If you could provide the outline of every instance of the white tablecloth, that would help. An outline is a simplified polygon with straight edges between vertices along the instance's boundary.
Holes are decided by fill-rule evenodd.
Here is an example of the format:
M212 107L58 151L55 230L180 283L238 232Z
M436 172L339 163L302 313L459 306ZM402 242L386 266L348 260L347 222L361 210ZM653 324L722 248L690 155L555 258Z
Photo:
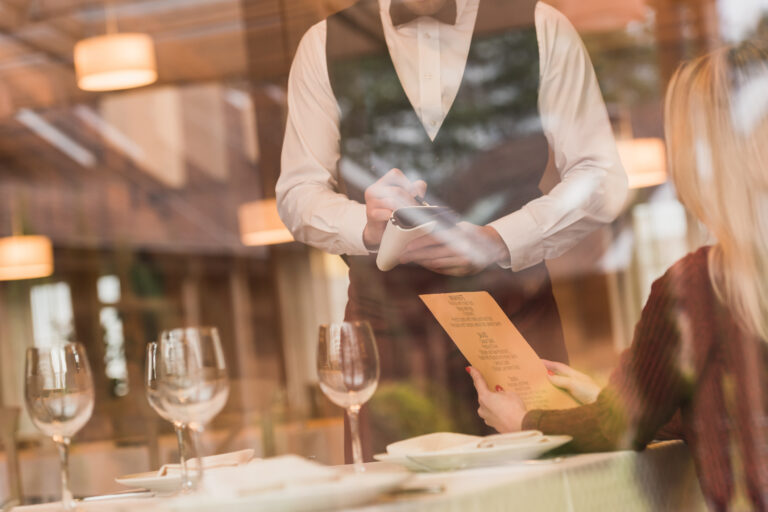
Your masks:
M630 451L583 455L563 458L561 462L535 462L530 464L470 470L451 473L418 475L417 483L426 486L443 484L447 489L444 494L376 504L358 509L355 512L475 512L518 511L654 511L693 511L706 509L692 462L687 447L681 443L664 443L652 447L641 453Z
M367 506L356 508L353 512L488 512L518 510L551 511L693 511L706 509L687 447L679 442L657 444L640 453L629 451L565 457L556 462L544 461L443 473L417 474L405 484L411 488L428 488L443 487L444 491L438 494L422 494L384 498ZM172 501L155 498L140 498L84 503L78 509L85 512L184 511ZM15 508L16 512L52 512L60 509L54 504ZM368 464L368 471L392 471L394 467L381 463Z

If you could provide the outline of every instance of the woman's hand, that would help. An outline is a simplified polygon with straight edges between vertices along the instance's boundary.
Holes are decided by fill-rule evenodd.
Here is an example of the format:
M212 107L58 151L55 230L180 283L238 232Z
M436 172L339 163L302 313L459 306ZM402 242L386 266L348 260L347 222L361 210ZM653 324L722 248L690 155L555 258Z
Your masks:
M479 406L478 413L485 423L501 433L521 431L522 422L526 412L525 406L519 396L513 392L506 392L498 385L495 393L490 390L481 373L472 367L466 367L472 378L478 394Z
M567 391L578 401L583 404L588 404L594 402L599 394L601 389L590 377L562 363L545 360L542 361L549 372L549 380L556 386Z

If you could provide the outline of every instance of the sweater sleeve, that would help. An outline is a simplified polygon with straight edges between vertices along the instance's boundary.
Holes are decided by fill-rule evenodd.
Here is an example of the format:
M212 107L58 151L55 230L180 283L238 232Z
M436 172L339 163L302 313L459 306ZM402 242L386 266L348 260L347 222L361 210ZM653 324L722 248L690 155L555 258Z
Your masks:
M701 269L701 254L697 253L686 258L671 268L663 277L656 281L636 327L632 344L621 356L619 365L612 375L608 385L600 394L596 402L569 410L532 410L524 417L523 428L540 430L548 434L566 434L574 436L570 448L576 451L605 451L615 449L642 449L653 439L657 431L668 422L690 394L693 369L688 357L690 344L691 322L703 312L697 307L695 297L708 293L706 269Z

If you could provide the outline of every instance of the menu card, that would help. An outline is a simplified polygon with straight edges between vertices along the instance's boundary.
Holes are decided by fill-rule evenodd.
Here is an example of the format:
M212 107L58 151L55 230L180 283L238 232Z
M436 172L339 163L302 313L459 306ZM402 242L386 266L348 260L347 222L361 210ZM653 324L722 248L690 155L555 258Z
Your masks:
M579 405L571 395L553 385L547 377L547 370L537 355L490 294L483 291L424 295L420 297L472 366L482 373L491 391L499 384L504 390L517 392L527 409L566 409Z

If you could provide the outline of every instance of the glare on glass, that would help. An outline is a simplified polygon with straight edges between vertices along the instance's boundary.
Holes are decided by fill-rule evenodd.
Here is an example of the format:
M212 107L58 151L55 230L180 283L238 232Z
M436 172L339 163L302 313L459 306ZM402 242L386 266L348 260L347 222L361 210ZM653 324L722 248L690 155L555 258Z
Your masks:
M317 360L318 377L320 388L331 401L346 409L349 420L354 464L357 471L363 471L362 449L359 430L359 412L363 404L371 398L377 386L380 373L378 354L373 332L369 323L365 321L337 323L320 326Z
M197 327L195 328L182 328L163 332L158 343L158 351L156 355L157 383L159 406L170 421L198 432L202 432L204 428L223 408L227 401L229 390L229 383L224 355L217 329L212 327ZM202 476L202 464L198 464L199 480Z
M43 348L29 348L26 353L25 376L25 401L28 412L35 426L45 434L51 437L58 447L61 460L62 502L65 510L74 510L75 504L69 486L68 459L68 450L71 439L90 419L94 405L94 389L92 375L84 347L78 343L66 344Z

